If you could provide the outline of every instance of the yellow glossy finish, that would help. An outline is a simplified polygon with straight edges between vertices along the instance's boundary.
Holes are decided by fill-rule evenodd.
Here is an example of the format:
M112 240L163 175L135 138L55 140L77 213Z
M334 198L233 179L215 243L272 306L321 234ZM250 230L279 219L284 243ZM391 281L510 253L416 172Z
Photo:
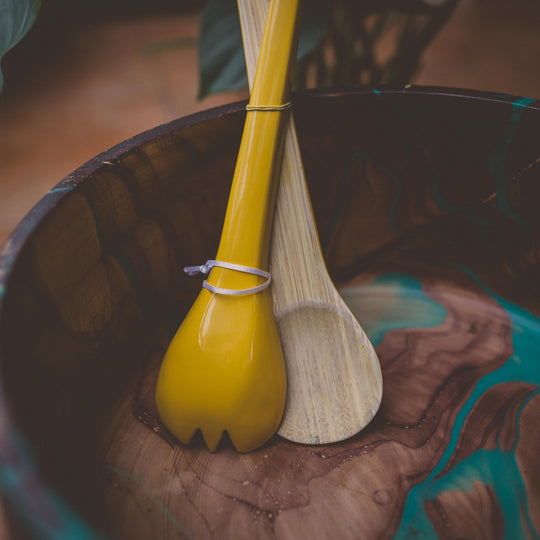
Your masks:
M160 370L156 391L156 404L161 420L174 436L184 443L188 443L196 430L200 428L210 451L216 450L223 431L227 431L237 450L244 452L254 450L268 440L279 427L284 408L286 393L286 376L279 335L274 317L269 288L259 293L242 296L217 295L203 289L170 344ZM283 132L288 113L284 111L248 111L246 119L221 239L216 259L267 270L270 234L282 148ZM251 105L280 105L288 100L295 57L299 22L299 0L273 0L270 6L257 72L250 101ZM215 267L208 277L209 284L230 289L244 289L260 284L264 278Z

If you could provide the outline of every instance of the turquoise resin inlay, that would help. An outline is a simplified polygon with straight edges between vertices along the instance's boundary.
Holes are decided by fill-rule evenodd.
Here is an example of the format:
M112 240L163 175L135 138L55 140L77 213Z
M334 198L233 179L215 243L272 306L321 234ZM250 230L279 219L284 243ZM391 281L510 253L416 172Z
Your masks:
M438 495L448 491L472 492L476 481L491 487L497 496L505 522L504 539L515 540L540 537L532 525L523 478L517 462L515 452L519 439L519 424L520 414L530 400L540 393L540 364L537 360L539 352L540 320L519 306L503 299L488 288L469 269L458 267L475 281L485 292L505 309L512 324L513 353L504 365L480 379L456 417L446 450L426 480L411 489L407 498L400 526L395 538L437 538L436 532L425 511L425 503L436 499ZM444 320L446 310L423 293L420 282L411 276L395 274L380 277L365 285L342 289L343 297L364 327L374 345L379 344L387 331L402 328L417 328L437 326ZM521 382L533 385L531 392L519 409L516 419L516 439L510 451L504 451L499 444L493 449L481 449L456 464L453 468L442 474L455 451L462 431L471 411L480 398L491 388L507 382Z
M411 328L422 328L438 326L443 323L447 313L445 308L428 297L423 291L421 281L411 276L396 274L386 274L378 277L365 285L353 286L342 289L340 293L347 304L361 324L374 347L378 346L386 333L392 330Z

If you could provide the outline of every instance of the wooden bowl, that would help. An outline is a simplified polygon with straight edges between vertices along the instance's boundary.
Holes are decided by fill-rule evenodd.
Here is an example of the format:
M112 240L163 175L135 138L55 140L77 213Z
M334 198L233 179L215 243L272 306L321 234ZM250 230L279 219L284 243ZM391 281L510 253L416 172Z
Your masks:
M17 538L247 538L313 539L324 538L537 538L540 533L540 391L540 103L525 99L470 91L415 87L403 89L310 92L296 97L295 116L320 236L330 273L376 345L383 369L384 393L381 410L368 428L350 440L330 446L300 446L275 437L259 451L241 455L225 441L214 455L198 440L187 448L175 442L157 420L153 400L156 373L167 344L200 289L200 280L184 276L181 266L200 263L215 255L244 118L244 102L217 108L155 128L117 146L84 165L51 190L14 232L1 253L2 296L0 318L1 387L0 428L0 486L11 533Z

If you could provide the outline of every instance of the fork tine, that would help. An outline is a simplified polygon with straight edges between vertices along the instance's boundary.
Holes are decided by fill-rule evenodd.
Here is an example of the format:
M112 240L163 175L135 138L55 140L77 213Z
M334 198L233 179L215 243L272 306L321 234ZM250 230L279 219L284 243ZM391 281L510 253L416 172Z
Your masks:
M208 448L211 452L215 452L223 434L223 429L219 428L211 427L205 427L201 429L203 437Z
M168 408L163 408L161 418L160 416L162 422L170 433L183 444L187 446L190 443L198 428L195 422L190 418L180 417L171 415Z
M274 423L275 428L274 431L260 429L262 428L260 427L266 425L266 422L262 421L260 426L252 426L248 428L245 426L242 427L234 426L227 430L229 437L235 448L238 452L245 453L250 452L261 446L268 441L270 437L277 429L279 422L279 418L278 421ZM272 425L271 421L269 425Z
M183 426L180 428L176 428L174 434L177 439L183 444L187 446L191 441L197 429L196 427L191 427Z

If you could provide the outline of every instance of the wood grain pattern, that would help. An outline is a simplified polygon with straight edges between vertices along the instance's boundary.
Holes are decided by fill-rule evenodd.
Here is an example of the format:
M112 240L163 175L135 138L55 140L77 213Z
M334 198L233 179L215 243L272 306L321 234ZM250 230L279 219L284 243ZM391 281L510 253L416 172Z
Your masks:
M382 393L382 380L378 358L366 335L338 293L329 276L322 255L305 177L294 121L292 114L287 126L278 189L271 242L270 271L273 277L272 295L287 371L287 398L284 415L278 433L286 439L304 444L331 443L345 439L359 432L372 420L380 404ZM238 1L243 36L248 77L253 82L268 8L268 1Z
M13 537L123 538L367 538L536 538L540 533L540 432L540 367L537 360L540 335L540 219L535 201L540 195L540 105L529 100L444 89L411 88L404 90L311 92L295 97L295 119L316 219L330 274L377 349L385 384L381 408L371 424L357 436L334 445L298 445L277 436L257 452L240 456L226 440L214 455L198 440L188 447L177 444L158 421L152 399L155 379L164 350L199 290L201 282L182 275L181 267L216 251L245 113L243 102L161 126L96 157L53 189L18 228L0 255L0 370L0 489L8 526Z

